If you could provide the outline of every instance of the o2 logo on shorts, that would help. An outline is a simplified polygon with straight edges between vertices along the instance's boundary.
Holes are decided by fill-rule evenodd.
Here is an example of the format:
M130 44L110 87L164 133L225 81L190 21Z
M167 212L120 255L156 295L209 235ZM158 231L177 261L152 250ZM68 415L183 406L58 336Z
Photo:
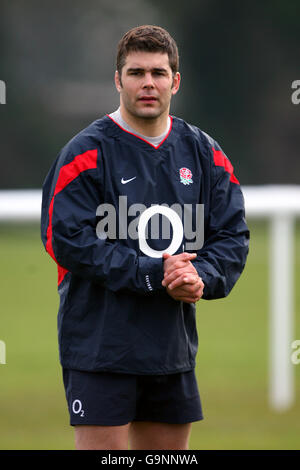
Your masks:
M84 410L82 408L82 404L80 400L78 399L77 399L73 401L72 406L72 410L74 414L80 414L80 417L84 417Z

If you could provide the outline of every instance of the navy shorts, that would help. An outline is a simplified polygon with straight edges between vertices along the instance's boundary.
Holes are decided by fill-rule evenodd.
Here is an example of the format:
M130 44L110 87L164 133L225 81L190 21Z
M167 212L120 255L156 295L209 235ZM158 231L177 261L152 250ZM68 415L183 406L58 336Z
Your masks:
M124 425L133 421L153 421L169 423L188 423L203 419L200 397L194 370L186 372L167 375L139 375L105 372L91 372L63 369L63 378L70 417L70 425Z

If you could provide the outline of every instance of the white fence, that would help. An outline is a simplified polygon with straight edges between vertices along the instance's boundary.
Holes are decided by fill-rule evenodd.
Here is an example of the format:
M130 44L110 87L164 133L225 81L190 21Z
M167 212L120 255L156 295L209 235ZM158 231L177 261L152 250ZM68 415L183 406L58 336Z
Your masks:
M269 261L270 265L269 294L270 301L269 320L270 327L269 332L269 402L271 407L277 411L283 411L289 408L294 402L294 382L293 365L291 359L291 346L294 339L294 275L293 271L294 263L294 220L300 216L300 186L266 185L268 186L250 186L242 188L245 198L246 218L267 218L270 222L270 242ZM9 190L0 192L0 222L27 222L40 220L41 202L41 190Z

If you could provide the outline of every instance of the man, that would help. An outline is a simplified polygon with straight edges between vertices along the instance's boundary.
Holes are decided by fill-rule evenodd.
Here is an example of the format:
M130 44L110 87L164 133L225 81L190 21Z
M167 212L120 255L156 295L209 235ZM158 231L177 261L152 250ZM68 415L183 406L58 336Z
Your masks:
M120 96L120 106L118 110L97 120L73 138L61 151L48 174L43 187L42 222L42 239L47 251L58 264L58 289L60 296L58 323L60 355L71 423L75 428L76 449L128 449L128 442L131 449L187 449L191 430L191 423L203 418L199 393L195 376L195 358L198 347L194 305L200 298L213 299L227 296L243 270L247 258L249 233L245 222L243 197L231 164L215 141L199 129L169 114L171 98L178 92L180 81L177 46L173 39L164 29L154 26L141 26L128 31L119 43L115 83ZM163 215L171 219L173 232L166 236L162 232ZM148 219L148 239L141 227L145 213ZM149 214L150 209L158 212L159 228ZM191 229L188 234L184 226L190 221ZM204 243L199 243L200 231L204 236ZM202 224L197 217L203 208ZM169 241L177 239L176 247Z

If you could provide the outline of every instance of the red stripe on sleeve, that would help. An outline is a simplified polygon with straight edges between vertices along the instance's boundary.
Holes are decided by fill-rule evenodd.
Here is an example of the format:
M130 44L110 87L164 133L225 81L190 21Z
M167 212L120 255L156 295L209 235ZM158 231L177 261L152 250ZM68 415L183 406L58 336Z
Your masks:
M224 167L225 171L229 173L230 175L230 181L237 184L241 184L239 182L233 173L233 167L231 163L221 150L217 150L213 148L212 147L213 152L214 162L216 166L220 166Z
M84 171L97 168L97 149L93 150L90 150L80 155L77 155L70 163L63 166L60 170L54 192L51 202L49 206L49 219L47 231L47 236L46 249L49 254L54 260L58 266L58 285L59 285L68 271L66 269L59 265L55 257L52 244L52 218L53 214L54 200L55 196Z

